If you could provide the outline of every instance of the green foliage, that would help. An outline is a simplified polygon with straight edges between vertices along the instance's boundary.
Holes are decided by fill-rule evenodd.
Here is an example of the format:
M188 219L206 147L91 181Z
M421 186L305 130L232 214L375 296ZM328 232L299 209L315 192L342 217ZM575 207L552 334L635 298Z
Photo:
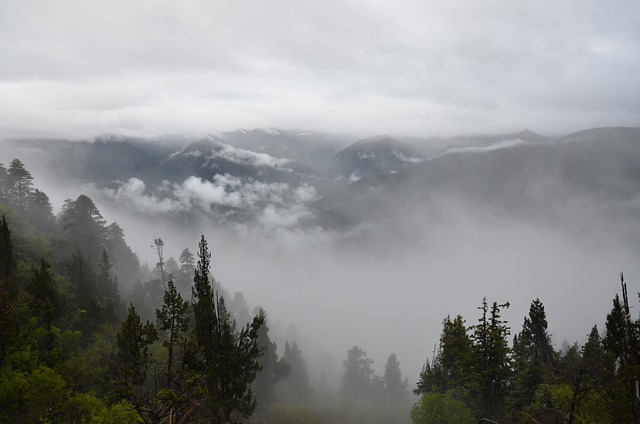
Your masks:
M32 182L33 178L28 170L26 170L23 163L18 159L14 159L9 166L7 171L8 177L8 194L9 200L13 202L20 211L26 211L28 204L28 200L32 191L33 182Z
M31 297L29 304L30 309L34 315L41 319L46 326L50 327L53 321L58 318L60 311L60 297L54 281L53 276L49 270L51 265L41 259L39 268L33 268L33 275L27 287L27 291Z
M481 307L478 308L482 313L477 325L472 327L473 332L471 337L473 341L472 357L472 380L470 390L478 407L478 415L485 418L496 419L500 417L504 400L507 393L511 369L510 349L507 340L510 330L505 321L501 320L501 310L509 307L509 303L499 305L494 301L490 309L485 297Z
M122 322L120 329L116 335L116 340L118 347L118 360L121 378L120 383L123 398L135 398L134 389L138 386L143 384L146 378L146 371L151 361L151 356L149 351L149 347L158 337L154 326L150 323L143 324L133 305L130 305L126 319Z
M471 424L475 423L472 412L463 402L454 399L447 394L431 393L424 394L419 402L414 405L411 411L411 419L414 424Z
M225 306L224 298L218 296L214 297L214 292L209 275L210 261L211 256L209 252L206 239L202 236L199 244L198 261L195 271L193 293L193 309L195 321L194 335L201 355L200 360L204 372L208 403L212 416L213 422L222 423L238 418L250 416L256 408L256 404L251 385L260 369L259 358L262 352L258 342L259 331L264 323L264 316L259 314L237 333L235 324Z
M11 230L10 232L4 213L2 216L2 222L0 226L0 280L5 280L11 276L16 266L16 262L13 253L13 246L11 238Z

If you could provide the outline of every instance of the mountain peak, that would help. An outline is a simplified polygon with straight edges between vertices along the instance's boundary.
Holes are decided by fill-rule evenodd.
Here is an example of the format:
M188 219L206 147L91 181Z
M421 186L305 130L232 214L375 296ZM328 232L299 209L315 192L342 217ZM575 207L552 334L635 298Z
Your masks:
M547 141L549 140L545 137L532 131L527 128L527 129L522 130L521 132L517 134L517 137L523 140L523 141L534 142L542 142Z

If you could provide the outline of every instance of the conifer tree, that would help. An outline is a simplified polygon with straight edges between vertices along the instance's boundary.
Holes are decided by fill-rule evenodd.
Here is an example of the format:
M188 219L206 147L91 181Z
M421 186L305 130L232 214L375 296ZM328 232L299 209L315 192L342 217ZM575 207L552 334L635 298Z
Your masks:
M266 411L273 401L274 389L275 384L279 382L281 378L288 376L291 372L291 368L288 364L284 362L284 358L278 360L277 351L277 346L275 342L272 342L269 336L269 328L266 322L266 313L261 307L258 313L264 318L265 323L260 329L258 335L258 344L262 350L262 354L259 360L261 368L260 372L258 373L254 382L254 389L258 410Z
M408 385L408 381L402 379L402 376L399 363L395 354L393 352L388 358L385 368L384 375L382 379L384 383L384 389L387 394L389 401L393 403L397 403L406 399L406 392Z
M30 303L30 307L32 314L39 317L47 328L51 327L53 321L58 317L60 306L60 297L53 276L50 271L50 264L41 258L40 268L33 267L33 276L29 282L27 290L31 297Z
M507 392L509 379L511 372L510 350L507 340L510 330L506 322L501 319L501 310L509 307L509 303L499 304L493 302L490 308L485 297L482 304L478 309L483 311L478 323L472 329L473 351L472 349L474 367L473 372L475 398L478 406L478 412L481 417L495 420L501 417L503 404Z
M531 402L539 385L552 380L557 362L557 355L553 348L550 336L547 329L548 325L543 304L538 298L531 302L528 316L524 318L522 331L515 337L513 345L514 353L514 373L509 402L513 411L519 412Z
M372 377L374 373L371 367L373 361L367 357L366 352L356 345L351 348L347 353L347 358L343 363L345 367L345 373L342 378L342 394L358 398L364 398L368 397L371 391L371 385Z
M224 298L215 294L210 276L210 255L206 239L201 235L198 254L199 260L195 270L192 302L195 320L194 337L200 350L207 392L208 405L210 409L213 422L221 424L243 417L249 416L255 411L256 403L251 384L260 370L259 359L261 352L258 342L259 329L264 323L264 316L256 315L251 322L237 333L235 324L225 306Z
M118 365L120 373L119 386L119 393L121 397L130 401L142 417L147 416L150 412L148 408L150 395L142 386L146 379L147 370L152 361L151 354L149 348L152 343L158 339L155 327L150 323L143 324L134 306L130 304L126 319L121 323L120 328L116 335L116 340L118 348Z
M10 198L18 209L22 211L25 211L27 207L29 198L32 192L33 178L30 172L25 169L24 165L20 160L16 158L11 163L7 172L8 176L9 184L8 190Z
M106 246L106 223L98 209L92 200L87 195L81 195L75 200L67 199L64 203L59 218L63 232L66 235L68 242L73 249L78 249L96 264L102 251Z
M312 389L309 383L308 371L301 351L296 341L295 340L290 344L286 341L283 357L283 361L290 369L290 371L284 380L287 384L293 388L295 395L295 400L299 402L304 402L311 395Z
M2 163L0 163L0 203L7 203L9 200L9 177L6 169Z
M177 422L187 417L194 406L194 374L188 366L188 360L192 345L188 339L188 332L190 319L189 314L189 303L185 301L177 290L170 277L164 295L164 301L161 309L156 310L157 326L164 336L163 346L167 349L167 358L164 373L166 377L166 388L156 396L164 405L165 411Z
M13 247L11 237L11 231L10 231L4 214L2 215L2 219L0 227L0 279L5 280L11 276L16 266L13 254Z

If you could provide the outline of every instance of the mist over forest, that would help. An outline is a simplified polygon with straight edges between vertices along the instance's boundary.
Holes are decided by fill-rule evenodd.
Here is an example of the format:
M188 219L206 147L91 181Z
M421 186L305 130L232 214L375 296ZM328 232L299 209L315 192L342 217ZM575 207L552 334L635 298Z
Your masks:
M58 423L437 424L486 422L511 424L640 423L640 83L640 4L637 0L556 2L379 0L375 1L189 0L82 2L74 0L0 1L0 422Z
M18 234L18 261L40 260L23 244L35 237L43 238L37 251L52 264L60 290L73 290L74 242L99 273L100 246L107 246L112 276L117 281L118 305L112 312L114 325L125 316L125 305L133 305L142 319L153 322L162 303L161 290L170 274L184 299L193 303L193 266L201 237L206 237L211 255L211 279L240 329L261 307L266 313L270 341L275 343L273 355L291 361L292 344L301 356L310 395L303 399L292 397L293 382L279 376L271 394L258 393L257 419L278 422L270 405L316 405L323 396L348 391L347 357L361 352L374 393L352 392L354 398L375 400L375 386L384 394L389 355L393 354L404 383L398 403L386 404L386 421L407 422L416 395L435 393L432 373L443 351L443 322L463 315L470 335L475 330L483 300L504 306L500 315L508 327L503 336L512 351L512 372L518 375L517 336L534 300L540 299L548 326L545 333L556 361L584 343L595 324L604 338L613 297L622 293L618 273L624 271L633 294L637 291L640 196L640 128L592 128L552 139L527 130L512 134L425 139L378 136L356 140L317 132L270 129L240 130L203 135L148 138L107 135L88 140L15 139L3 142L3 158L18 158L34 185L24 192L43 203L25 207L9 184L3 208L13 235ZM106 241L86 239L69 231L71 212L88 204L106 232ZM514 420L514 405L488 408L465 396L444 390L456 401L464 401L475 416ZM128 397L143 420L155 419L132 396ZM7 181L15 174L16 161L2 159L9 166ZM358 414L340 419L361 422L371 419ZM512 392L518 380L504 380ZM520 408L533 412L527 400Z

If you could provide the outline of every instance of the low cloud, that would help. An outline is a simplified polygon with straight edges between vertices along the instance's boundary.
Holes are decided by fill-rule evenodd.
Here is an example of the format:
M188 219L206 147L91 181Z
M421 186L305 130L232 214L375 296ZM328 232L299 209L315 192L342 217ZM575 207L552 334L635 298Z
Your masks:
M293 228L304 218L312 215L307 205L319 198L314 187L305 183L295 186L284 183L267 183L248 179L244 180L227 174L217 174L211 181L192 176L179 183L170 183L166 181L155 187L150 187L140 178L133 178L120 182L116 188L100 188L90 185L89 190L95 196L102 197L116 205L128 208L140 214L169 217L176 214L200 213L225 221L229 224L252 227L259 227L269 230L280 228Z

